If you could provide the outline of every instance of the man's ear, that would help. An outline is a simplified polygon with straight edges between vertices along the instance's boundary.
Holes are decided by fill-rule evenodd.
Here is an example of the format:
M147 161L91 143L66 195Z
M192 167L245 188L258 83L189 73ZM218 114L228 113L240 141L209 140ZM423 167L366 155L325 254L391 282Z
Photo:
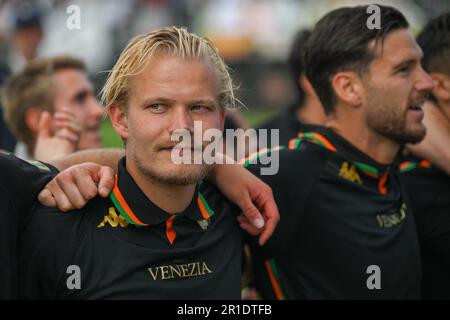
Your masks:
M42 111L41 109L37 108L31 108L25 112L25 114L24 118L26 126L30 129L34 136L36 136L39 130L39 122Z
M432 73L430 74L434 82L434 86L432 90L432 94L439 100L448 101L450 100L450 77L442 73Z
M354 108L358 108L362 104L363 94L364 89L363 88L361 80L358 75L353 72L339 72L333 76L332 81L332 86L339 102L339 100L345 104L350 106Z
M115 130L124 141L128 138L128 129L127 116L123 110L124 109L119 106L120 105L114 104L109 107L108 112L109 117L113 126Z

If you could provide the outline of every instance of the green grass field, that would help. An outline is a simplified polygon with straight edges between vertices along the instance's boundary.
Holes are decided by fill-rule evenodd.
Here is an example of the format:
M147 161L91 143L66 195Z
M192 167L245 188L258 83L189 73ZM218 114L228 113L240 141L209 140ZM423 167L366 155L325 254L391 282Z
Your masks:
M103 147L121 147L123 146L122 142L120 138L114 130L108 118L102 122L101 130L103 141ZM271 117L277 110L268 110L248 111L244 109L241 111L244 117L251 127L254 127Z

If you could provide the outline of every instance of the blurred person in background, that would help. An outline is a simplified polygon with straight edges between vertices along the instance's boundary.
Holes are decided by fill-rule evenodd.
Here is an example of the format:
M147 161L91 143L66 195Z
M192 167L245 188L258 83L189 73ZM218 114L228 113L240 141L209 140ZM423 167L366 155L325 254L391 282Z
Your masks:
M7 41L2 47L0 53L0 62L2 66L6 66L13 73L20 71L26 64L29 61L36 57L39 45L43 37L42 21L43 15L39 7L32 1L20 1L11 4L6 12L10 21L6 35Z
M284 109L276 116L260 126L260 129L280 129L279 145L285 145L301 131L308 130L308 124L321 124L325 122L326 116L323 108L316 94L309 81L304 74L304 64L302 60L302 53L303 47L311 33L309 29L304 29L297 32L294 38L289 54L288 61L289 71L290 71L297 90L297 96L296 103Z
M101 144L100 127L103 109L95 94L94 89L86 73L85 65L81 60L68 56L58 56L50 58L37 59L30 62L23 71L15 75L8 80L3 91L3 102L7 120L13 132L21 142L16 149L16 154L24 158L34 158L45 161L60 157L77 150L100 148ZM57 127L66 126L60 138L70 141L72 145L60 144L56 140L49 141L49 145L44 144L40 150L35 149L36 143L39 133L47 134L51 123L48 117L42 121L43 110L55 115L53 124ZM76 134L80 130L79 142Z
M18 72L27 62L35 57L40 43L43 37L42 26L42 13L33 1L18 1L17 2L3 3L5 12L3 17L10 24L4 27L9 30L4 30L3 38L0 42L0 88L11 72ZM16 140L5 123L3 111L0 104L0 148L9 151L13 151L16 144Z
M425 112L423 121L427 128L427 134L423 142L408 147L409 155L405 156L400 166L404 183L411 196L414 213L419 232L419 238L421 246L423 275L422 280L422 299L450 299L450 180L449 171L444 172L436 166L439 162L449 166L450 162L448 157L450 141L450 12L446 12L429 21L417 37L417 41L423 51L424 55L422 62L425 69L433 79L435 84L430 96L423 108ZM432 163L423 159L430 153L437 161Z
M0 102L0 150L11 151L13 151L16 144L16 140L12 134L4 121L3 113L3 109ZM0 67L0 91L6 78L8 74L8 71L4 68Z

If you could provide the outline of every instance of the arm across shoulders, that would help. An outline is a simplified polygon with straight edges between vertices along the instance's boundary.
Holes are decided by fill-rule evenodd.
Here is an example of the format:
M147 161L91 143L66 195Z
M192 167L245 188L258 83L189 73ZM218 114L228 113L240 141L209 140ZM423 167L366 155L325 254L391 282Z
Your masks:
M294 234L298 225L301 221L302 213L308 202L317 177L324 167L325 163L329 157L330 153L317 145L306 144L298 149L292 150L287 149L270 152L268 155L274 161L271 165L278 163L278 169L276 174L270 175L264 175L261 170L262 164L248 164L247 168L271 187L280 213L280 221L273 235L264 247L265 254L269 256L273 256L287 244Z
M59 172L58 170L50 165L35 161L25 161L16 157L12 154L6 153L0 153L0 179L1 183L0 187L7 196L9 200L14 206L17 211L15 214L24 215L26 211L30 210L39 192L52 177Z

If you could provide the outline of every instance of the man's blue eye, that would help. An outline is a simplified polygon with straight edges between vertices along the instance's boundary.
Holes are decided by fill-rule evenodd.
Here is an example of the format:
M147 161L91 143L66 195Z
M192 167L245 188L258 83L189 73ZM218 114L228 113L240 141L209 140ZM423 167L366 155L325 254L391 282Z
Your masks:
M152 104L147 107L153 111L162 111L164 108L165 107L161 104Z
M207 106L201 105L195 105L191 108L194 110L208 110L209 108Z

